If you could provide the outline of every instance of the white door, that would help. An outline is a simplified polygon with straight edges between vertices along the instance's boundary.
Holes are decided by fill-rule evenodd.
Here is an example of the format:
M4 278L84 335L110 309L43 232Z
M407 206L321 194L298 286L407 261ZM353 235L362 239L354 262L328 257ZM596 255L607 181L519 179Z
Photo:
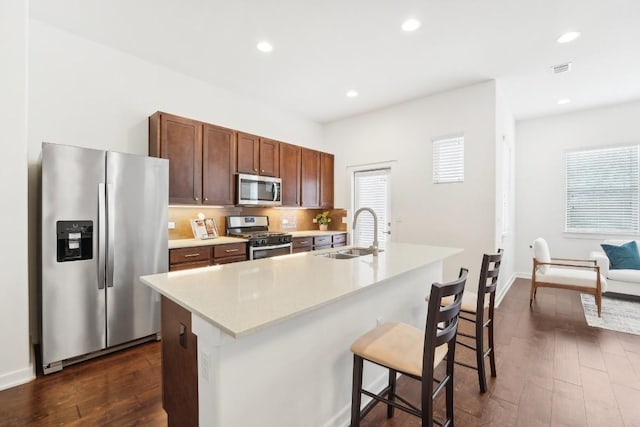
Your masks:
M387 241L389 241L391 232L390 195L390 186L391 168L380 168L376 169L354 171L353 176L353 213L363 207L368 207L373 209L376 213L378 220L378 240L380 248L384 248ZM362 212L357 219L357 226L354 231L353 240L353 245L369 247L372 244L374 235L374 221L372 215L368 212Z

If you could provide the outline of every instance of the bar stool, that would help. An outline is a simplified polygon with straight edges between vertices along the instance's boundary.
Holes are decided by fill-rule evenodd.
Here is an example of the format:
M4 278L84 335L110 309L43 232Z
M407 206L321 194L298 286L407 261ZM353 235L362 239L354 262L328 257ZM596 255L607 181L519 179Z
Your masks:
M434 283L431 287L425 331L403 323L386 323L368 332L356 340L351 347L354 357L351 420L351 427L358 427L362 418L379 402L387 404L387 417L392 418L395 407L420 418L424 427L434 424L453 426L454 407L453 398L453 389L454 357L447 357L446 375L441 379L434 378L434 369L448 354L455 355L456 334L463 293L468 271L462 268L458 279L444 284ZM363 364L364 360L384 367L389 370L388 386L379 393L375 394L362 388ZM396 393L396 373L400 373L421 382L421 410ZM433 401L442 390L446 390L446 419L441 423L433 419ZM360 410L362 393L374 399L362 411ZM451 297L452 301L449 305L442 305L442 298Z
M479 386L482 393L487 392L487 387L484 357L489 357L492 378L496 376L494 337L494 315L495 295L500 265L504 250L499 249L497 254L484 254L482 263L477 293L465 292L462 302L460 319L473 323L475 327L475 335L458 332L458 336L466 337L475 341L475 345L470 345L457 339L457 343L466 348L474 351L476 355L476 367L456 360L456 364L478 371ZM484 350L484 328L488 328L488 348ZM484 311L488 307L488 315L485 322ZM442 302L446 304L451 302L453 298L449 298ZM473 318L464 316L470 314Z

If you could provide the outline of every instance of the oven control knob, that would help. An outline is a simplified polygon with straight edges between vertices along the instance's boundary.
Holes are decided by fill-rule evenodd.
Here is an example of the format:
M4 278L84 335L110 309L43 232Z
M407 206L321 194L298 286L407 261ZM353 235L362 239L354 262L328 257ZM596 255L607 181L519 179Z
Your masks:
M262 239L260 242L261 245L266 246L267 242L267 240L266 239Z

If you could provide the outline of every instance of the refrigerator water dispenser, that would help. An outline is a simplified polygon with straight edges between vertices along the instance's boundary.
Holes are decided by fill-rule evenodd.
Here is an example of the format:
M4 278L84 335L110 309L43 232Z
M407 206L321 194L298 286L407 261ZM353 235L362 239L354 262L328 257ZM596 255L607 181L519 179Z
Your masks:
M56 225L57 231L57 262L63 262L92 259L93 237L93 221L57 221Z

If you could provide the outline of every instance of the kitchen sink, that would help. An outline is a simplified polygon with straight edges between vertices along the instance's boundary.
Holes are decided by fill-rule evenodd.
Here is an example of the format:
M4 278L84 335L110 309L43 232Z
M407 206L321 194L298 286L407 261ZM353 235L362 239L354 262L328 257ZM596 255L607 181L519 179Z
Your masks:
M337 252L333 252L331 253L319 254L316 256L321 256L334 259L352 259L358 257L358 255L353 255L346 253Z
M338 253L355 256L361 256L368 255L373 253L373 248L358 247L354 247L349 249L338 251ZM383 252L379 248L378 252Z
M369 255L373 253L373 248L358 247L354 247L348 249L336 251L336 252L325 253L316 255L334 259L352 259L361 256ZM379 252L383 252L380 249Z

